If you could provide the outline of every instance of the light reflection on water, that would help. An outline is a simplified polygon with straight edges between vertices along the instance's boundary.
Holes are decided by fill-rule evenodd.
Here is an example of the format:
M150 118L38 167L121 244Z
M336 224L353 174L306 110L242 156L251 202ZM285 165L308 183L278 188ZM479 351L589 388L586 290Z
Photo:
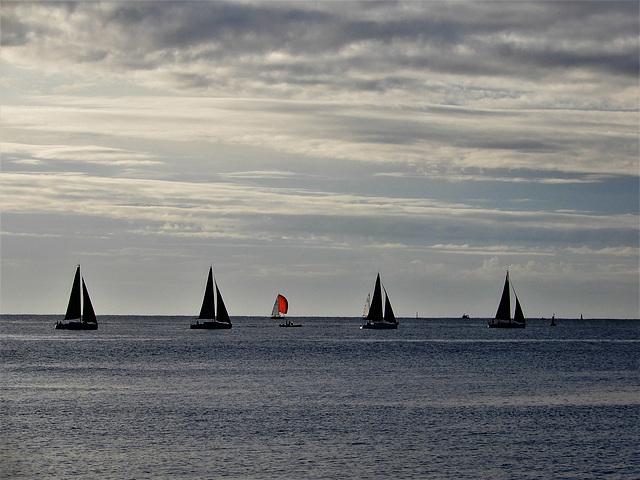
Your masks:
M637 478L640 466L636 453L640 412L638 357L640 321L566 321L551 329L544 320L531 322L524 331L488 330L484 321L451 319L402 320L398 331L361 331L358 319L301 319L303 328L279 329L268 318L236 318L230 331L191 331L188 317L102 317L98 332L53 331L54 317L5 316L1 316L2 398L1 468L11 478L181 479L226 478L497 478Z

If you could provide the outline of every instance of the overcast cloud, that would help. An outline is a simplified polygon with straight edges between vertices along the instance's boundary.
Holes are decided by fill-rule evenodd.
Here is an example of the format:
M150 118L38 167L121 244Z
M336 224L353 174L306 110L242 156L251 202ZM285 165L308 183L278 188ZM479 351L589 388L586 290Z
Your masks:
M399 315L490 317L494 315L505 271L508 267L527 316L639 317L639 6L638 2L1 2L2 191L1 312L63 313L75 265L80 262L98 314L197 314L208 266L212 262L231 315L267 315L277 292L289 297L292 315L358 316L378 269Z

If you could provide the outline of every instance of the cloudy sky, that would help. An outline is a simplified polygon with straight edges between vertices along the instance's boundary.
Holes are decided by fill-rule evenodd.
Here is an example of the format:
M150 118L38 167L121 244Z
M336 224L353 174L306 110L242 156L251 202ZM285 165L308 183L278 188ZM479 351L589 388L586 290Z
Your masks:
M268 315L277 292L289 297L291 315L359 316L379 270L398 316L494 316L507 268L527 316L639 317L639 6L638 2L137 2L1 2L2 65L1 313L64 313L76 264L81 263L97 314L198 314L209 264L213 268L231 315Z

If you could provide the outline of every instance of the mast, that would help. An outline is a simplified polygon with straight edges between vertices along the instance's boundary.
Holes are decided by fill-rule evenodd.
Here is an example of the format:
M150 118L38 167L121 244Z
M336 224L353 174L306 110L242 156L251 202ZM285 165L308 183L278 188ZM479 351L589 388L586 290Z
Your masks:
M67 309L64 320L77 319L81 318L81 302L80 281L81 277L80 270L80 265L78 265L76 271L71 291Z
M495 317L496 320L505 320L510 321L510 299L509 276L509 272L507 271L505 282L501 299Z
M218 314L217 321L224 323L231 323L227 310L216 282L215 284L216 296L216 301L218 309Z
M383 312L382 297L379 272L378 273L375 284L373 295L371 302L369 311L366 317L367 320L370 320L375 322L379 322L383 321Z
M215 317L214 294L213 289L213 278L212 267L210 267L201 310L198 318L203 319L209 319L213 320Z

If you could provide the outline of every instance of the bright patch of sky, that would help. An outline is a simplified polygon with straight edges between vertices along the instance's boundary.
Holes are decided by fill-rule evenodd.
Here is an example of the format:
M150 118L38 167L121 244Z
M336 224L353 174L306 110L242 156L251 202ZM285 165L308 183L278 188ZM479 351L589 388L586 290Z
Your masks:
M231 315L268 315L277 292L289 297L291 315L358 316L379 270L397 315L493 317L507 268L527 316L639 317L639 5L635 2L151 2L3 2L1 10L2 189L1 297L2 313L63 313L76 263L81 263L98 314L198 314L208 266L211 262Z

